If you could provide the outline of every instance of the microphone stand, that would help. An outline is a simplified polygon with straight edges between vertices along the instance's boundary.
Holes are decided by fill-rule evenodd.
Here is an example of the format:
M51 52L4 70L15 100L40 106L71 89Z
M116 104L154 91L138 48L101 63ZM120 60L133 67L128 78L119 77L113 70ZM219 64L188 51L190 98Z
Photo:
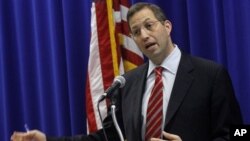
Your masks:
M111 99L111 113L113 121L114 124L119 136L120 140L120 141L124 141L124 138L120 128L118 124L115 112L116 108L115 103L112 97Z

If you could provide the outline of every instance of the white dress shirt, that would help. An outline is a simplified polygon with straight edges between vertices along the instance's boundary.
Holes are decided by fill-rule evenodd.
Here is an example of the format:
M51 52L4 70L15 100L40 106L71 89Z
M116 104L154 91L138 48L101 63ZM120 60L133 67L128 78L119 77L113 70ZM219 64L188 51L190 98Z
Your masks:
M164 128L165 122L165 118L167 110L170 97L175 79L181 56L181 52L177 45L175 45L175 47L173 51L166 57L160 66L164 68L162 73L163 85L163 120L162 129ZM142 138L144 141L145 133L146 120L147 108L149 99L153 86L154 86L155 76L154 70L157 66L150 60L149 61L149 66L147 75L147 79L144 96L143 95L142 108L143 123L142 126Z

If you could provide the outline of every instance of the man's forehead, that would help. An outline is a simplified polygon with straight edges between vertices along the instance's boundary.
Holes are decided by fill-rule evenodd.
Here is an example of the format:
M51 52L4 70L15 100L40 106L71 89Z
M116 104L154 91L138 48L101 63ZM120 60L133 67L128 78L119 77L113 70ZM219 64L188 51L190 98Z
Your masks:
M132 21L132 19L137 21L138 20L142 20L148 17L153 17L151 18L155 17L154 13L149 9L147 8L143 8L145 9L142 9L134 14L131 18Z
M130 17L129 24L131 30L134 26L135 27L140 24L144 22L149 19L156 19L154 14L151 9L150 9L146 7L140 10L135 13L134 14L134 15Z
M142 17L137 19L131 20L130 24L131 28L136 27L136 26L146 22L148 21L155 20L155 18L154 17L146 16L147 17Z

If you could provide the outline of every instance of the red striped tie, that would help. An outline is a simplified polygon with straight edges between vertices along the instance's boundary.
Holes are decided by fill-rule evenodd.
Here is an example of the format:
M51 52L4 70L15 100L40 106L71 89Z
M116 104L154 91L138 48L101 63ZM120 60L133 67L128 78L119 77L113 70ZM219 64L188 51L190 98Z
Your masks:
M162 72L163 68L162 67L158 67L154 69L155 75L155 83L150 96L148 104L146 122L146 126L145 141L146 141L153 137L157 138L161 138L162 131L162 127L163 109L163 87L162 76Z

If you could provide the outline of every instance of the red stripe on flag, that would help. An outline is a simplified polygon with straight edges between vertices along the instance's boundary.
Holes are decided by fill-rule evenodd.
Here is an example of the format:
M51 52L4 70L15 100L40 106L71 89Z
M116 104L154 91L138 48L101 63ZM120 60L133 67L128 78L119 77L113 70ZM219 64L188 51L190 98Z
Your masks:
M118 33L121 33L129 37L130 37L130 32L128 27L128 23L122 20L122 22L120 23L116 23L117 29L119 26L119 30Z
M97 129L96 121L95 116L94 108L93 107L92 98L90 90L89 79L89 75L87 75L86 90L86 103L87 111L88 125L92 125L88 127L89 129L89 131L90 133L96 131Z
M119 0L114 0L113 3L113 7L114 11L120 11L120 4Z
M140 56L133 52L126 49L127 48L122 47L122 55L124 59L138 66L142 64L143 64L144 61Z
M129 0L113 0L113 9L116 11L120 11L120 7L121 5L128 8L129 6L130 8L130 5L128 1Z
M99 47L100 59L102 72L103 78L104 89L107 89L112 82L113 82L114 74L113 64L112 57L111 44L110 40L110 36L107 11L107 6L106 1L97 1L96 4L96 12L97 24L97 28Z
M119 0L121 5L125 6L129 8L130 6L130 4L128 0Z
M124 34L130 37L130 33L129 24L127 22L123 21L121 22L123 23L121 23L123 27L123 34Z

